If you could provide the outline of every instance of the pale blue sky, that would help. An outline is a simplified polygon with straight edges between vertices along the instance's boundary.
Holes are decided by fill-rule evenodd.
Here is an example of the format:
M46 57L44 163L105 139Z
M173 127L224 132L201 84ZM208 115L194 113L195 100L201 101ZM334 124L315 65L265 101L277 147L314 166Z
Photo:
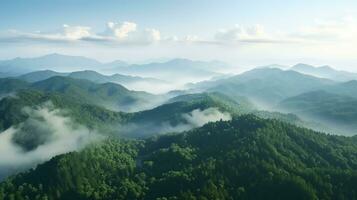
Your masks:
M155 27L168 33L178 33L187 34L194 32L205 34L205 31L230 26L233 24L263 24L267 26L286 28L300 24L310 23L312 18L326 18L337 17L357 10L357 1L353 0L252 0L248 1L236 0L111 0L109 1L85 0L0 0L0 29L17 29L30 31L39 30L46 30L54 29L63 24L80 25L90 26L99 29L103 28L104 22L111 21L133 21L145 27Z
M221 59L242 64L263 64L276 61L288 64L305 59L309 61L318 63L328 62L353 65L357 64L353 54L333 56L329 53L324 54L326 48L333 46L330 42L322 45L320 39L327 38L326 42L334 41L347 51L356 50L347 45L349 38L342 33L356 30L354 26L357 19L357 0L252 0L248 1L234 0L115 0L108 1L80 0L0 0L0 59L22 56L30 57L55 51L62 53L86 55L103 60L122 59L131 61L167 57L191 57L195 59ZM123 39L126 34L116 44L98 44L92 41L108 41L117 40L119 36L114 31L120 29L125 21L136 25L135 31L129 31L130 38ZM119 24L112 31L112 37L102 36L107 29L107 22L114 22ZM271 52L279 46L284 54L280 56ZM170 38L174 38L180 42L161 45ZM311 38L319 39L319 44L308 47L307 43L312 44ZM90 33L74 28L70 27L90 27ZM189 46L185 43L192 40L196 43ZM69 26L68 30L62 30L65 23ZM96 49L107 55L96 54ZM310 54L304 53L306 49L311 50ZM74 40L81 40L81 43L73 43ZM155 41L155 47L148 45ZM216 34L220 31L224 30L222 35ZM71 40L70 44L62 41ZM261 60L258 62L252 62L257 59ZM293 51L297 46L299 50ZM41 30L41 34L36 33ZM265 45L261 43L270 43Z

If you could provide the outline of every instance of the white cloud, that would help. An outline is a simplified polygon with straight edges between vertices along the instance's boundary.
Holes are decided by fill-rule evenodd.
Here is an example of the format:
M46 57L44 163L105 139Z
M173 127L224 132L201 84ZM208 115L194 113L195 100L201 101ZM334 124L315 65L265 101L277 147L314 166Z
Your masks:
M161 35L160 31L159 31L155 29L144 29L146 30L136 32L136 33L131 35L128 39L129 39L128 41L132 43L148 44L160 41L161 39Z
M199 42L200 40L200 38L196 35L188 35L184 37L183 42Z
M357 28L357 24L355 20L351 17L344 17L344 18L332 20L326 20L316 19L313 25L300 27L297 32L291 34L291 37L301 38L307 40L332 42L330 41L346 41L351 42L351 40L356 41Z
M115 36L117 39L122 40L128 38L129 33L134 32L137 30L137 24L130 22L117 23L113 22L108 22L107 25L107 32L104 34L111 36Z
M17 126L12 127L0 133L0 179L18 170L23 170L48 160L53 157L60 154L81 149L89 143L97 140L103 137L81 125L75 123L68 117L64 116L62 111L53 108L52 104L48 103L33 109L27 108L23 110L30 116L27 120ZM36 138L38 143L32 150L26 150L19 143L15 142L16 138L20 138L21 144L27 145L33 141L32 138Z
M43 32L39 31L35 32L24 32L17 30L10 30L3 32L0 33L0 42L23 42L27 41L34 42L66 42L77 41L86 38L95 37L97 37L90 32L91 28L90 27L80 26L72 26L65 24L64 24L61 29L55 32Z
M216 33L215 38L217 41L224 42L229 42L233 43L242 42L263 43L268 43L279 42L282 40L278 40L274 38L266 33L264 27L261 25L257 24L249 27L245 27L237 25L232 28L228 29L224 29L220 30Z
M296 43L317 45L315 43L329 43L333 42L344 43L357 43L357 38L355 37L357 33L357 22L351 17L343 17L345 18L330 20L326 20L316 19L312 25L301 27L289 32L285 31L277 30L268 33L262 25L256 25L245 27L237 25L232 28L219 30L215 35L215 40L220 44L233 44L231 45L242 43Z
M138 45L145 45L153 43L161 40L161 34L159 30L151 28L141 29L137 29L138 25L136 23L130 22L117 23L113 22L107 22L107 30L103 33L91 33L91 27L83 26L72 26L65 24L63 26L60 30L49 32L43 32L39 31L35 32L24 32L16 30L9 30L4 32L0 32L0 42L14 43L15 42L82 42L89 42L96 43L100 42L108 43L116 45L120 44L131 45L131 44Z
M123 45L147 45L155 43L172 44L189 44L198 45L202 44L219 45L223 46L230 45L235 46L243 43L248 44L277 44L294 43L313 44L317 42L321 43L335 41L341 42L356 43L357 25L352 17L345 17L345 18L334 20L315 20L312 25L298 28L294 31L279 30L267 31L263 25L258 24L250 26L242 26L236 25L230 28L222 29L217 31L206 38L203 38L193 33L186 36L178 37L174 35L163 35L158 29L152 28L140 28L136 23L127 21L121 22L108 22L106 30L99 33L93 33L90 26L76 26L64 25L60 30L53 32L23 32L16 30L12 30L4 32L0 32L0 42L5 42L9 43L18 42L72 42L84 42L96 44L100 43L105 44L109 44L114 46Z
M80 26L70 26L66 24L64 24L63 27L63 36L68 39L75 40L81 39L86 37L90 37L92 34L90 32L91 28L90 27Z
M222 112L217 108L207 108L209 109L202 110L198 109L194 110L191 112L183 115L184 119L186 119L188 123L192 125L194 127L199 127L209 122L215 122L220 120L227 121L231 120L231 118L232 118L230 114L226 112Z

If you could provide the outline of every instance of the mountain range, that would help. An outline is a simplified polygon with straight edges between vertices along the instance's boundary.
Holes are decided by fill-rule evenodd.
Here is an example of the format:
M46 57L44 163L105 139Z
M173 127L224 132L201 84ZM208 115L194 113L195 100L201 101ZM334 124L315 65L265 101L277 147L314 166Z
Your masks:
M210 123L200 128L179 134L168 135L143 141L108 139L96 144L89 145L82 151L69 153L58 156L32 170L17 175L0 184L0 198L9 199L16 194L16 198L83 199L193 199L197 197L203 199L346 199L356 199L356 160L357 144L355 138L349 138L338 136L330 136L290 125L274 120L265 120L250 116L241 116L230 121Z
M17 58L9 60L0 61L0 72L5 75L12 76L19 75L35 71L45 70L62 71L60 72L73 71L79 71L84 69L94 70L107 73L118 73L127 75L149 77L161 78L165 80L173 81L172 78L177 81L181 78L199 78L199 80L210 78L214 76L219 75L219 71L226 69L228 65L222 62L216 61L209 62L193 61L186 59L174 59L163 63L137 64L131 65L125 62L118 60L107 63L103 63L89 58L77 56L71 56L56 54L57 53L34 58ZM173 77L169 75L174 74L179 77Z
M77 70L85 68L93 68L101 65L101 63L93 59L77 56L71 56L54 53L55 54L51 54L39 57L33 58L17 58L9 60L0 61L0 71L5 73L16 74L22 74L33 71L48 69L54 70L59 69L62 71L70 71Z
M44 70L42 71L38 71L32 72L22 75L16 78L30 82L35 82L47 79L56 76L61 76L73 78L78 79L83 79L91 81L97 83L106 83L110 82L120 84L130 89L135 90L148 90L149 87L140 87L144 85L148 86L151 85L154 87L158 85L163 86L168 86L169 84L168 82L153 78L144 78L136 76L123 75L119 74L108 75L104 75L92 70L77 71L69 73L65 73L57 72L49 70Z
M35 59L15 59L14 69L20 69L20 74L9 76L10 71L2 71L5 78L0 78L0 158L0 199L161 199L357 199L355 186L357 182L357 142L355 134L357 130L357 81L338 71L330 69L323 75L324 68L314 68L321 75L297 71L305 68L300 64L290 69L276 65L256 68L237 75L220 74L220 68L226 68L221 62L203 62L177 59L166 62L141 65L132 65L119 61L105 64L81 57L69 57L56 54ZM157 88L168 83L187 83L184 90L176 85L174 90L167 93L157 94L133 90L130 85L140 83L152 84ZM46 68L47 64L62 58L64 61L51 65L59 68L76 64L87 69L64 72ZM91 68L90 62L94 68L100 67L118 72L111 75L102 74ZM34 67L27 73L20 68L27 62Z
M325 78L337 81L344 81L357 80L357 73L355 73L344 71L333 69L332 67L325 65L327 66L313 67L315 66L300 63L293 66L291 69L292 70L302 73L306 74L323 78Z
M17 79L10 78L0 79L3 84L0 88L1 95L15 93L20 89L24 90L27 89L39 90L45 92L64 94L78 101L82 101L93 104L103 106L109 109L116 110L129 111L138 110L151 107L162 100L160 100L162 97L150 94L145 92L131 91L120 85L112 82L100 83L96 83L83 79L77 79L61 76L55 76L44 80L32 83L30 83Z
M258 68L245 72L241 74L224 79L213 81L208 81L196 84L192 86L192 91L218 91L234 98L236 96L246 96L253 102L266 108L273 106L280 101L288 97L297 95L304 92L311 91L316 89L334 84L334 81L303 74L289 70L283 70L275 68Z

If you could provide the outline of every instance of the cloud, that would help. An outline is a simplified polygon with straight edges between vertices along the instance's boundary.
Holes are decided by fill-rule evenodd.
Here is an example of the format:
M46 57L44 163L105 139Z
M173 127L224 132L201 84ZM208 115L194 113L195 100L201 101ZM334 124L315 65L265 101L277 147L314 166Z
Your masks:
M15 92L9 92L11 93L0 94L0 100L1 100L8 97L14 98L18 98L17 97Z
M215 35L215 40L221 44L227 45L228 44L251 43L291 43L312 44L319 43L342 42L357 42L355 35L357 34L357 24L355 20L351 17L344 17L339 19L329 20L316 19L312 25L307 26L303 26L297 29L290 32L277 30L274 32L270 32L268 33L262 25L255 25L246 27L237 25L232 28L219 30Z
M265 30L264 26L257 24L255 25L246 27L242 26L236 25L232 28L219 30L215 35L215 39L217 43L222 44L228 44L251 43L284 43L297 42L291 39L293 38L287 38L281 35L277 34L278 33L272 34L273 33L268 34Z
M265 27L259 24L248 26L244 26L236 25L232 27L219 30L204 38L194 33L179 37L175 35L163 35L160 30L153 28L140 28L138 24L129 21L119 22L108 22L104 31L96 33L93 32L91 27L85 26L77 26L63 25L60 29L50 32L44 32L40 31L34 32L24 32L17 30L11 30L0 32L0 42L7 43L36 42L59 43L57 42L68 43L84 42L92 44L100 44L118 46L143 45L158 44L178 44L201 45L217 45L221 46L247 44L280 44L299 43L310 44L316 42L323 42L340 41L344 42L351 41L356 42L355 36L357 32L357 25L355 21L352 17L344 17L344 18L332 20L315 20L313 24L308 26L304 26L292 31L280 30L267 31Z
M85 42L98 43L118 45L122 44L129 45L147 45L161 40L161 34L159 30L151 28L147 28L142 30L138 28L138 24L131 22L121 22L123 23L108 22L106 31L99 33L95 33L91 32L91 27L83 26L72 26L65 24L62 27L62 28L56 31L46 32L36 31L38 32L24 32L16 30L11 30L5 31L0 33L0 42L6 43L35 42L39 42L56 43L60 42L62 43Z
M244 27L237 25L235 27L228 29L223 29L219 31L218 32L215 36L215 37L217 40L232 41L238 41L246 39L257 38L265 38L266 36L266 34L264 30L264 27L260 25L257 25L249 27Z
M106 35L113 36L117 37L119 40L127 39L129 35L129 33L134 32L137 30L137 24L130 22L116 23L112 22L108 22L107 25L107 30Z
M215 122L220 120L227 121L231 120L231 115L228 113L219 111L217 108L209 108L204 110L196 109L191 112L187 114L184 114L183 117L187 122L189 124L193 126L194 127L199 127L209 122Z
M228 113L219 111L219 109L214 107L212 107L204 110L196 109L188 113L181 115L185 122L179 123L180 124L174 126L169 123L170 122L165 122L161 124L160 129L158 133L163 134L163 133L178 132L186 131L190 130L194 128L200 127L210 122L214 122L222 120L224 121L228 121L232 119L231 115Z
M351 17L347 16L339 19L330 20L326 20L316 19L313 25L300 27L298 31L289 35L292 37L308 40L319 41L325 41L329 42L334 41L345 41L347 42L356 41L357 28L357 24L355 20Z
M108 23L107 24L107 29L102 35L107 39L109 39L114 42L125 44L150 44L161 40L161 35L160 31L156 29L152 29L148 28L143 30L139 30L137 24L132 22L128 22L118 23L110 22Z
M69 118L64 116L64 112L57 109L55 109L49 102L35 109L26 108L24 110L30 117L24 122L17 126L14 126L0 133L0 179L5 177L13 173L27 169L48 160L57 155L72 151L79 150L89 143L103 137L101 136L83 126L76 124Z
M226 112L221 112L218 108L213 107L203 110L197 109L190 111L192 112L186 113L181 115L181 122L175 125L168 121L163 122L158 124L152 122L134 123L127 124L119 128L121 134L129 136L141 136L146 137L151 136L154 134L163 134L167 133L187 131L195 128L200 127L207 123L211 122L215 122L220 120L227 121L232 119L231 115Z
M76 40L81 39L86 37L90 37L92 34L90 32L91 28L90 27L80 26L71 26L64 24L63 27L63 36L68 39L72 40Z

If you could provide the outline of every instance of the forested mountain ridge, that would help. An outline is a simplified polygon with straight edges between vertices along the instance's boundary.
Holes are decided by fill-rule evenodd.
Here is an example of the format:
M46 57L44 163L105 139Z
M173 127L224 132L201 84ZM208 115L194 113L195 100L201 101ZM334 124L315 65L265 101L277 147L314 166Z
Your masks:
M306 92L311 91L334 84L331 80L319 78L289 70L283 70L275 68L257 68L229 78L212 81L207 81L196 84L192 86L192 90L197 91L208 91L210 92L215 91L220 92L234 98L236 96L244 96L257 103L269 107L273 106L280 101L288 97L297 95Z
M356 122L357 124L357 99L350 96L336 94L332 93L322 90L317 91L309 92L305 93L292 97L288 98L284 100L278 104L277 109L283 112L287 112L294 113L304 118L316 121L324 124L329 127L336 134L345 134L354 135L357 130Z
M357 143L356 136L346 137L326 134L315 130L336 134L340 133L312 117L323 117L332 127L338 123L355 128L357 81L340 82L299 73L295 71L277 69L272 67L254 69L235 76L229 75L190 85L189 90L177 90L161 95L135 91L115 83L120 80L124 82L138 81L142 78L117 74L108 76L89 70L66 73L59 73L48 70L36 72L14 78L0 78L0 158L0 181L0 199L150 199L161 200L188 199L192 200L221 199L357 199ZM118 67L146 73L144 66L157 70L167 67L166 71L179 66L178 71L201 73L203 79L217 75L213 69L220 64L215 62L205 70L205 62L195 63L181 58L170 62L133 66L127 65ZM260 110L265 105L273 110ZM144 78L153 82L158 79ZM289 113L280 113L283 109Z
M192 113L197 114L195 117L201 117L203 121L209 121L213 119L217 119L216 115L224 113L227 115L235 115L245 112L240 112L240 103L236 102L232 103L232 100L223 98L217 94L196 94L201 97L194 100L183 97L186 101L179 101L180 97L176 97L174 101L169 101L165 104L159 106L149 110L131 113L117 112L109 110L92 103L85 98L79 98L66 92L53 92L51 88L50 92L46 92L35 90L18 90L15 97L8 97L0 100L0 130L5 130L24 121L28 118L28 114L24 113L24 108L36 108L50 101L56 109L64 110L66 115L70 117L76 122L92 129L99 129L101 133L108 135L109 134L125 135L131 137L145 136L146 137L156 134L163 125L173 127L177 125L186 125L187 118L193 119ZM61 84L59 87L55 86L55 91L59 90L62 86ZM128 124L136 126L128 128ZM191 125L184 128L189 129Z
M162 101L162 97L145 92L129 90L119 84L109 82L103 83L96 83L86 80L60 76L55 76L44 80L32 83L27 83L19 79L9 78L0 79L4 84L0 86L0 94L5 95L11 93L16 93L17 90L22 89L41 90L39 91L63 94L67 96L70 96L78 101L105 107L112 110L131 111L135 111L142 110L153 107Z
M55 157L51 161L39 166L34 170L14 176L0 185L0 198L5 199L122 199L279 199L356 199L357 163L357 138L327 135L273 120L265 120L249 115L235 118L231 121L210 123L200 128L181 134L167 135L141 141L106 140L99 144L90 145L83 152L75 152Z
M165 84L166 82L158 79L152 78L144 78L136 76L131 76L119 74L108 75L104 75L99 73L95 71L89 70L78 71L67 73L63 73L50 70L44 70L40 71L36 71L32 72L16 77L14 78L16 78L27 81L28 82L35 82L42 81L55 76L63 76L78 79L83 79L91 81L97 83L105 83L110 82L127 85L130 84L137 82L143 82L160 84Z

